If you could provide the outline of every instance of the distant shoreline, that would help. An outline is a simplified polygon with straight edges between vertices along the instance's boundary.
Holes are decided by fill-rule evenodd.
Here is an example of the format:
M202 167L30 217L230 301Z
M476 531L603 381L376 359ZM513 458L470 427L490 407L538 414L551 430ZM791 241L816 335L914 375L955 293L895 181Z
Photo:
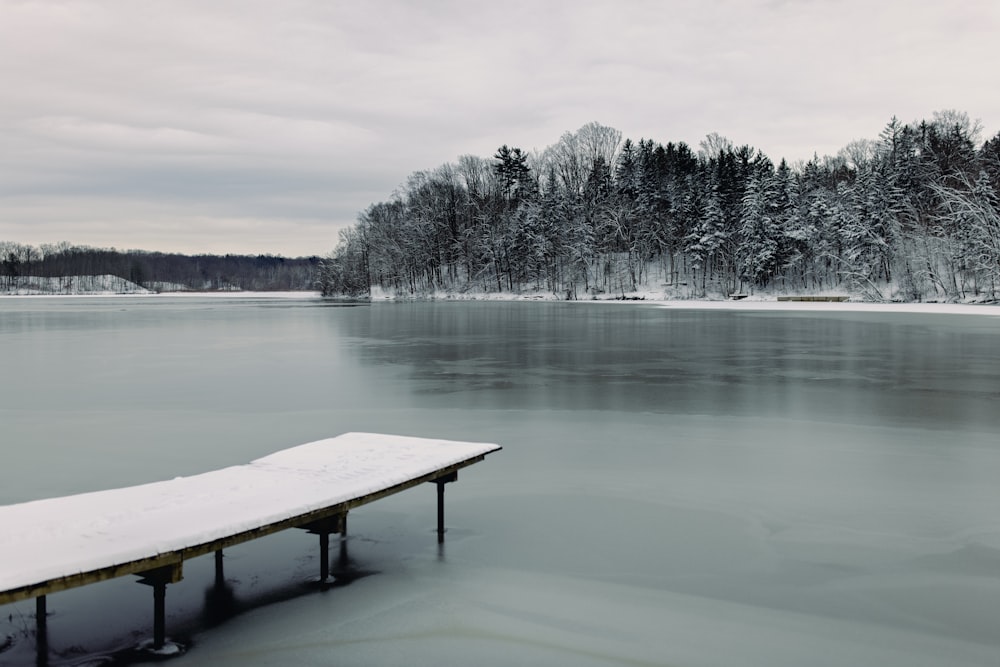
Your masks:
M582 305L641 305L680 310L710 310L740 312L762 311L771 312L849 312L972 315L1000 316L1000 304L957 304L916 302L912 303L900 302L884 303L851 301L833 302L777 301L776 297L759 297L736 300L680 299L665 299L648 296L623 300L614 298L567 301L559 299L552 295L522 295L502 293L484 293L420 298L338 299L346 303L368 303L373 304L435 302L554 302ZM293 291L271 292L232 291L204 292L185 291L147 294L44 294L22 295L0 293L0 297L19 299L88 298L112 298L116 297L158 299L312 299L338 302L336 298L322 297L318 291Z
M0 298L25 299L53 299L100 298L145 298L149 299L164 298L280 298L288 299L301 298L322 298L318 291L194 291L186 290L174 292L119 293L101 292L62 294L58 293L30 294L23 294L0 292Z
M419 302L424 301L457 302L465 301L532 302L542 301L581 304L637 304L676 309L746 311L795 312L879 312L1000 315L1000 303L881 302L847 301L816 302L812 301L778 301L778 296L787 296L783 294L756 295L741 299L668 299L652 292L626 294L626 299L612 297L591 299L565 300L553 294L469 293L456 295L444 293L412 298L400 298L384 295L365 299L373 303Z

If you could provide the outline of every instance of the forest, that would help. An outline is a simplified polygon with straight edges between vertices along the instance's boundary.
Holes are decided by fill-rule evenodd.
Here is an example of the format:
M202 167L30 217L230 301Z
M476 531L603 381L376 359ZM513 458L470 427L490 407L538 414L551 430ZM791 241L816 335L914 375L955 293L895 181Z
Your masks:
M68 243L36 246L0 241L0 289L12 286L18 276L54 277L108 275L117 276L154 291L199 291L244 290L256 291L315 290L320 259L316 257L287 258L270 255L189 255L131 250L104 249L72 245Z
M905 124L892 117L877 138L852 141L837 154L791 165L712 133L694 150L683 142L662 144L650 139L624 140L620 131L592 122L538 152L502 145L491 158L466 155L432 170L415 172L389 200L371 204L352 226L341 231L338 246L320 263L320 286L325 295L365 296L375 289L399 295L428 295L437 292L546 292L566 299L622 296L649 287L678 298L717 297L740 294L845 292L868 301L996 301L1000 282L1000 134L982 142L982 127L962 111L935 112L932 119Z

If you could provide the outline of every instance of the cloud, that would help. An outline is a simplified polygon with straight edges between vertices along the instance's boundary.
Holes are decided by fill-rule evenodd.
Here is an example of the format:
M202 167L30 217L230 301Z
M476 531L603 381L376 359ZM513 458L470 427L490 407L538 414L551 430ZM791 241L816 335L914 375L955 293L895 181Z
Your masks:
M6 93L0 109L0 238L32 243L55 241L226 252L256 239L298 254L327 252L342 227L374 200L387 198L414 170L431 169L466 152L489 157L501 143L541 149L591 120L619 128L627 137L696 143L711 131L793 160L836 151L854 138L874 137L893 114L905 121L928 117L939 108L958 108L984 121L988 135L996 132L1000 103L990 87L993 37L1000 26L1000 6L990 0L964 2L960 7L910 2L686 0L570 3L377 0L365 3L332 0L197 2L190 0L53 0L45 2L0 1L0 86Z
M195 154L215 153L233 150L234 146L221 137L187 129L172 127L140 127L118 123L101 122L69 116L41 116L24 122L24 129L44 141L90 151L159 154L173 155L178 153Z

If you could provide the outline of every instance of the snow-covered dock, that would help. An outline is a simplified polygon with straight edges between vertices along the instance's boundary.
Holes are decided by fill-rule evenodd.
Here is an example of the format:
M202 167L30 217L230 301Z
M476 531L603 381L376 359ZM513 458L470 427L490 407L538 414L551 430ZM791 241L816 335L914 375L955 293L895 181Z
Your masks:
M456 479L458 470L483 460L486 455L500 449L499 445L361 433L351 433L287 449L245 464L188 477L130 487L28 502L0 507L0 604L38 597L41 623L44 619L44 595L128 574L139 574L156 590L156 643L162 645L162 598L166 584L180 581L182 561L290 528L304 528L321 535L321 579L328 575L328 534L344 531L347 511L425 482L437 482L439 541L443 535L443 485Z

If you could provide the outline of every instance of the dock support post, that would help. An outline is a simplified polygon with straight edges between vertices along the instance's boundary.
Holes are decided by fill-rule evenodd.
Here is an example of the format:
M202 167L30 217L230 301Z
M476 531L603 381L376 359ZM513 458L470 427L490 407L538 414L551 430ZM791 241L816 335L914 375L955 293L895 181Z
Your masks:
M45 595L36 596L36 630L38 635L40 636L44 635L47 629L47 600Z
M325 530L319 531L320 549L320 579L321 583L326 582L329 576L329 532Z
M437 525L438 543L443 543L445 530L444 523L444 499L445 483L440 481L436 481L437 491Z
M339 533L343 536L346 531L346 512L324 518L300 527L311 533L319 536L320 576L320 584L325 583L330 575L329 544L329 537L331 533Z
M457 481L457 471L456 471L433 480L437 487L437 526L438 544L444 543L444 534L446 531L444 521L444 494L445 484Z
M216 586L221 586L225 583L223 560L223 551L220 549L215 551L214 555L215 559L215 582Z
M36 596L36 665L48 665L47 619L47 599L45 595Z
M152 650L158 651L164 648L166 640L165 629L165 594L167 584L182 581L182 565L181 561L141 573L142 578L138 582L153 587L154 601L153 641Z
M153 649L158 650L163 649L165 642L165 603L166 581L158 580L153 583L154 605L154 636Z

